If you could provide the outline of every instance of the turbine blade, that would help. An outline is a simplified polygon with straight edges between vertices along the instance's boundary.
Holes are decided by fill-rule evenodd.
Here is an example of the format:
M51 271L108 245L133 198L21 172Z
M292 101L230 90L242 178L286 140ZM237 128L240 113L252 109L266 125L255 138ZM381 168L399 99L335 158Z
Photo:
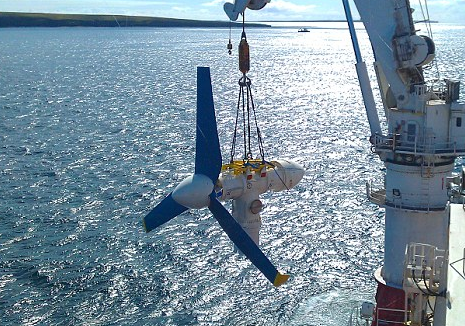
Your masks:
M264 275L273 285L277 287L285 283L290 275L280 274L256 244L235 220L232 216L216 198L213 193L210 197L210 203L209 208L212 213L228 236L241 251Z
M215 185L221 170L222 161L214 107L210 71L209 67L197 67L197 92L196 145L195 174L203 174L210 178Z
M143 222L146 232L150 232L150 231L167 222L173 218L187 210L187 208L179 204L172 198L171 192L167 197L160 202L151 212L144 217Z

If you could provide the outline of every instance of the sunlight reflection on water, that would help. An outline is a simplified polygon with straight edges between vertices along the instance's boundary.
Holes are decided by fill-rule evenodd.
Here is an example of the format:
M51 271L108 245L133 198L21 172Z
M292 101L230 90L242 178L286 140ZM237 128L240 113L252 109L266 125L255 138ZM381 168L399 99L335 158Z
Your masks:
M232 252L232 245L207 210L189 211L150 234L143 233L141 217L193 170L195 143L195 66L210 65L223 159L228 160L238 91L237 59L225 51L229 30L163 29L16 29L0 30L0 41L4 59L0 68L1 192L1 242L0 307L3 312L2 325L32 324L63 325L107 324L136 325L345 325L353 302L372 298L374 291L373 271L382 263L383 213L365 199L365 181L382 177L382 163L370 152L367 126L356 77L350 40L346 29L312 29L310 33L297 33L295 29L255 29L248 32L252 62L250 75L267 158L291 158L304 166L307 172L300 184L289 192L265 194L261 248L281 270L291 273L289 284L275 290L250 263ZM442 27L435 41L442 46L465 31ZM359 34L364 56L371 62L370 46L364 33ZM463 41L460 53L451 57L463 68ZM452 72L453 77L463 77L463 69ZM233 30L233 40L239 40L240 30ZM452 50L446 46L445 55Z

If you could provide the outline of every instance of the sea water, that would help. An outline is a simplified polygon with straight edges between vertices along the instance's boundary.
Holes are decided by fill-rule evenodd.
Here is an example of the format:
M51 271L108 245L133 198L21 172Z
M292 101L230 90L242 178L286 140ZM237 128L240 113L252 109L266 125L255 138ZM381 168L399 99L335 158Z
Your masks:
M267 28L246 30L251 52L251 78L257 116L267 159L292 159L305 167L306 173L300 184L290 191L262 195L266 208L262 213L261 248L279 270L292 274L287 284L275 289L245 258L235 253L232 244L207 209L191 210L146 235L140 220L194 169L196 94L196 66L210 66L223 160L229 161L239 91L236 48L241 30L232 30L233 55L227 55L228 29L144 28L29 28L0 30L0 293L1 325L316 325L338 326L346 324L352 307L362 300L373 300L376 285L372 276L383 260L384 211L366 200L365 183L370 180L382 183L383 165L370 149L368 126L356 76L349 32L343 25L320 24L307 33L297 33L297 28ZM438 70L442 77L465 80L465 26L435 24L433 28L438 54L438 66L427 72L432 79ZM373 61L366 33L358 28L364 58L370 67Z

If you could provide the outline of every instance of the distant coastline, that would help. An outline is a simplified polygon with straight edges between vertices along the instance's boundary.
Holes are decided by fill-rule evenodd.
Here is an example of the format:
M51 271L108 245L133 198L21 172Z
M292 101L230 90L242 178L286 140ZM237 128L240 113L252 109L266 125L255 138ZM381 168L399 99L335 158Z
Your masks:
M0 12L0 28L13 27L198 27L202 28L211 27L222 27L239 26L239 23L232 23L228 21L210 21L152 17L116 15L97 15L75 14L61 14L39 13ZM272 27L263 23L247 23L246 26L251 27Z
M259 23L270 23L268 22L275 23L286 23L290 22L299 23L306 23L310 22L310 23L329 22L341 22L346 23L347 21L348 20L338 19L333 19L329 20L295 20L291 21L287 20L276 20L256 21ZM354 22L361 22L361 20L354 20Z

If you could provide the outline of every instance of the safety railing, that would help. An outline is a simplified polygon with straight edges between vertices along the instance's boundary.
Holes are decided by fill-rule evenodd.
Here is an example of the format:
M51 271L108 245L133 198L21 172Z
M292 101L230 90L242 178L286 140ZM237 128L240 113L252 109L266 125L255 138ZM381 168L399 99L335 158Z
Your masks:
M378 307L376 310L376 326L385 326L390 325L388 326L401 325L406 325L408 310L398 309L384 308Z
M371 202L376 204L382 206L386 204L386 191L384 188L380 188L375 190L373 187L372 181L368 181L366 184L366 190L367 196L370 201Z
M370 302L363 302L361 306L354 306L352 309L348 325L351 326L368 326L372 325L375 307L375 304Z
M410 243L407 247L405 264L404 278L414 278L410 280L412 284L416 284L418 286L425 286L429 292L436 292L438 288L442 269L444 265L446 255L446 251L428 244L418 243ZM419 282L418 280L422 280L424 282Z
M403 309L383 308L379 307L375 308L375 305L370 303L364 303L361 307L357 306L352 309L349 321L347 326L386 326L407 325L409 311Z
M441 142L443 143L436 142L434 136L420 137L404 133L402 134L392 134L387 136L377 135L372 139L373 143L373 150L376 152L394 151L400 153L414 155L432 155L447 154L456 156L465 154L465 141L462 145L455 142Z
M387 198L386 189L380 186L375 188L372 181L368 181L366 184L366 190L367 198L373 203L382 206L387 206L402 209L417 211L439 211L447 209L447 205L432 206L428 194L410 193L400 193L397 195L392 195L391 198ZM415 205L409 204L412 200L416 203Z

